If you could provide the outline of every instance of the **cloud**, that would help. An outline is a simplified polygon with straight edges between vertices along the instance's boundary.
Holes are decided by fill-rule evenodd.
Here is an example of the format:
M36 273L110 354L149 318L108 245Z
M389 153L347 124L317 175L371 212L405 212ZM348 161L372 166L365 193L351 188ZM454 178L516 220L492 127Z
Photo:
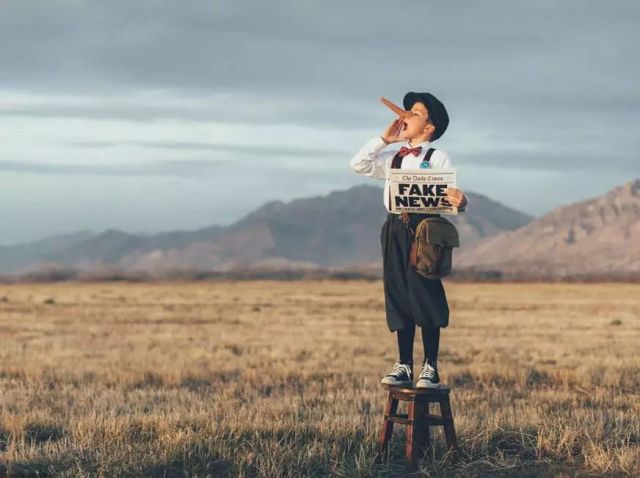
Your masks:
M10 98L15 95L5 92L0 97L3 101L0 110L0 117L63 118L147 122L159 120L177 120L185 122L200 122L221 121L241 124L288 125L304 125L312 127L329 128L341 127L353 129L365 125L374 126L376 114L384 113L377 104L361 105L352 102L320 99L280 98L256 97L254 93L216 95L188 96L162 91L152 91L137 95L117 95L73 97L44 97L19 95L14 99Z
M221 184L232 186L247 165L261 193L234 208L233 214L245 212L266 199L325 192L362 180L348 171L347 162L359 145L381 132L392 116L377 100L380 95L399 103L406 91L432 91L446 103L452 120L448 132L434 146L448 152L468 184L483 186L499 178L503 185L495 191L496 199L509 200L517 190L519 205L539 204L536 191L528 191L533 175L538 189L545 184L567 184L566 202L603 190L622 178L637 177L636 155L640 147L636 126L640 120L640 62L635 61L640 3L630 0L617 2L550 0L533 2L408 0L394 6L379 0L365 2L272 0L174 2L167 0L61 0L53 3L36 0L6 0L0 3L0 175L5 174L1 202L29 196L28 187L59 189L66 177L89 176L81 182L93 184L85 199L96 191L110 191L115 184L148 182L149 195L168 192L164 202L153 200L146 211L149 217L154 207L165 210L177 197L163 182L184 182L180 195L190 194L192 188L201 187L211 204L220 204L225 196ZM118 218L124 213L105 199L96 208L100 217ZM74 221L72 190L65 205ZM137 190L120 189L124 199ZM17 181L12 197L6 188Z
M190 2L189 6L166 0L63 1L49 4L33 0L6 2L0 7L0 63L9 66L0 73L4 88L44 95L76 95L96 101L4 106L0 114L13 116L135 120L224 121L242 124L296 124L310 127L378 130L390 119L387 111L376 102L380 94L399 102L404 91L430 89L443 98L453 117L449 135L468 133L459 125L468 124L499 133L496 144L528 129L541 130L543 137L561 131L565 142L571 143L584 127L599 119L602 136L611 137L619 129L631 134L629 125L640 118L640 91L636 85L640 64L630 60L636 56L636 27L640 4L631 0L608 5L594 1L583 2L580 9L571 1L510 2L506 1L463 2L407 1L394 10L381 0L364 3L328 1L319 5L309 2Z
M294 158L305 157L313 159L341 156L346 158L351 152L332 149L310 149L295 147L288 147L273 145L255 145L221 144L205 142L188 141L75 141L67 144L83 148L101 148L134 147L175 150L183 150L202 151L251 155L255 157L267 156L281 158Z
M425 85L450 97L483 98L487 103L555 99L568 96L585 99L617 94L638 97L632 79L640 66L625 59L633 57L639 6L634 2L616 2L615 7L593 1L584 3L579 10L570 1L525 3L503 1L461 2L449 6L441 2L405 1L400 9L391 10L387 2L375 1L365 3L329 1L316 6L310 2L191 2L188 7L171 1L71 1L49 4L33 0L5 2L0 20L0 61L13 66L3 73L3 83L12 87L65 92L106 92L163 89L201 94L245 92L282 98L366 100Z
M95 176L151 176L198 177L205 175L214 175L225 162L221 161L168 160L159 160L143 164L123 165L112 166L95 164L66 164L32 161L14 161L2 160L0 164L0 172L24 173L44 175Z

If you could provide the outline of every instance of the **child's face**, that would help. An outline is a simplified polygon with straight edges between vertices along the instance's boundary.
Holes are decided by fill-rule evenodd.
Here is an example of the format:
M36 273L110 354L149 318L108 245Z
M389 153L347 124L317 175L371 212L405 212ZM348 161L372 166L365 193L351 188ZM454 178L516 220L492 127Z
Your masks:
M416 102L411 108L411 115L403 119L403 128L399 136L402 139L407 140L417 138L422 136L427 138L432 134L434 127L428 120L428 111L424 104L420 102Z

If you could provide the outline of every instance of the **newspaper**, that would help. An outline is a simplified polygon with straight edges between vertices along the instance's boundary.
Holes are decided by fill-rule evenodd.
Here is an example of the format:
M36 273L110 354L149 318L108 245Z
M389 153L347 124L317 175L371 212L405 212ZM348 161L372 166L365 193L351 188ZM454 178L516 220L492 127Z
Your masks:
M450 169L431 169L427 172L423 169L390 169L387 178L389 182L390 202L390 212L395 213L409 212L416 213L440 213L457 215L457 209L450 204L446 197L448 187L456 188L457 180L456 168Z

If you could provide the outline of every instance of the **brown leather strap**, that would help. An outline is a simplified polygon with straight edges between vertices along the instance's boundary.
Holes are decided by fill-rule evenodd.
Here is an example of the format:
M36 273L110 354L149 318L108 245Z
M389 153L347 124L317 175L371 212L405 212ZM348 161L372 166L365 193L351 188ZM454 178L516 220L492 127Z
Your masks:
M409 258L409 264L415 267L417 264L417 241L415 237L413 237L410 245Z

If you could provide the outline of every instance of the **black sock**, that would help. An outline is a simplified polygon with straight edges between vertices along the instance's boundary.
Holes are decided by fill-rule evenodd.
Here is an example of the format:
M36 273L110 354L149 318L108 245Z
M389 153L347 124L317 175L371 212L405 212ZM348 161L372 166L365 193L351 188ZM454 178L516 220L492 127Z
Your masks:
M431 326L427 327L421 327L422 340L425 354L425 361L429 363L432 367L437 368L437 360L439 347L440 331L440 327Z
M415 333L415 324L405 325L404 328L397 331L397 337L399 353L399 362L411 366L413 365L413 348Z

